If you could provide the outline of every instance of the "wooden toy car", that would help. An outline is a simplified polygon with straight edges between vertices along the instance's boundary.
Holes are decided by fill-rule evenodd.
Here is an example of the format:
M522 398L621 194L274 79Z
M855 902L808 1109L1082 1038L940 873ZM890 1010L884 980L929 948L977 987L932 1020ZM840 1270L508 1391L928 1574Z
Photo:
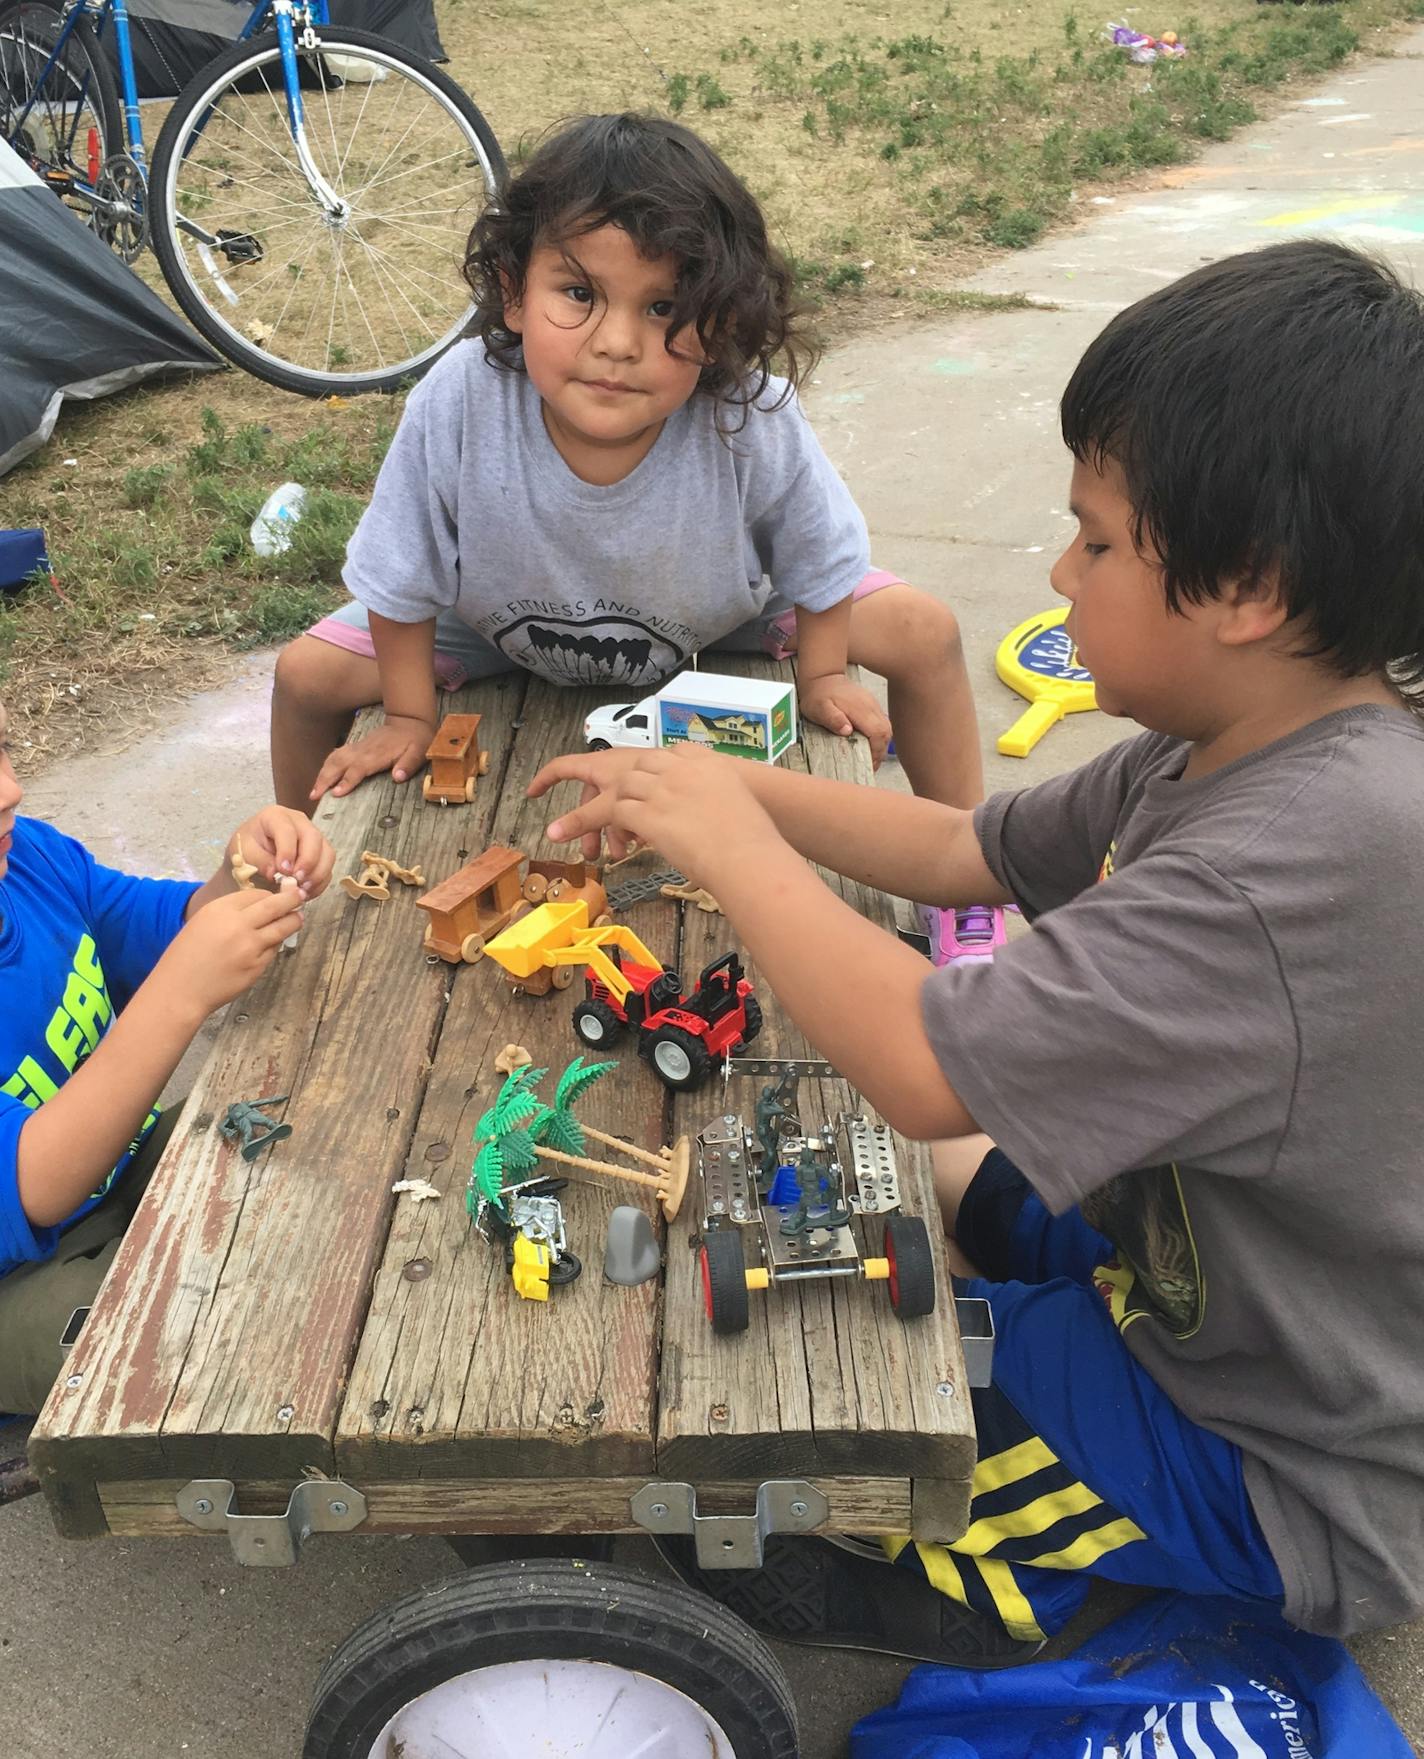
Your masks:
M481 716L477 714L452 714L445 716L425 755L429 768L422 782L423 796L426 802L437 801L442 805L471 802L474 798L477 777L488 773L489 753L479 747L478 730Z
M569 861L529 859L522 895L530 903L585 901L588 908L588 920L594 926L606 926L613 920L608 911L607 897L598 869L581 859Z
M523 895L520 871L525 857L518 851L497 845L492 846L417 900L418 907L427 911L430 919L423 934L424 949L451 963L476 961L484 956L485 942L531 909Z

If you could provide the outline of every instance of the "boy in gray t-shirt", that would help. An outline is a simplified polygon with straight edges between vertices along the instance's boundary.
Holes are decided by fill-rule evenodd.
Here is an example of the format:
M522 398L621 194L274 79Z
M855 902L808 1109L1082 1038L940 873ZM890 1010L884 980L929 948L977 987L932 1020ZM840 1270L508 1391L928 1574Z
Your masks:
M895 1572L814 1541L800 1541L794 1606L773 1581L710 1588L786 1634L820 1594L825 1639L941 1659L1002 1658L1059 1627L1083 1596L1085 1575L1270 1602L1308 1630L1344 1635L1424 1613L1424 984L1424 723L1407 703L1424 681L1424 302L1385 268L1336 243L1298 241L1210 264L1119 315L1085 353L1061 401L1078 533L1051 573L1102 709L1149 729L1072 774L996 797L973 813L775 771L750 773L699 752L561 758L533 786L574 778L600 791L549 828L567 838L602 825L653 844L717 895L767 984L805 1032L896 1129L937 1142L940 1195L967 1289L992 1301L998 1334L993 1386L974 1396L980 1449L968 1532L950 1547L897 1543ZM1035 926L986 963L930 973L823 885L803 857L883 889L943 905L974 897L1017 901Z

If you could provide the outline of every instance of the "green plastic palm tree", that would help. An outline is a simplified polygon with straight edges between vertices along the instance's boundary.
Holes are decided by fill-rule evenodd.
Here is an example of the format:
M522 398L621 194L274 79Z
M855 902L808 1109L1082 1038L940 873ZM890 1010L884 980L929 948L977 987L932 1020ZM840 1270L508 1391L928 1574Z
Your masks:
M617 1065L611 1061L587 1065L582 1057L576 1057L559 1078L552 1107L544 1105L528 1128L534 1142L570 1155L582 1155L585 1151L585 1131L573 1115L572 1106L589 1087Z
M589 1064L577 1056L559 1078L552 1106L544 1104L533 1090L549 1071L526 1065L508 1075L492 1107L480 1118L475 1131L476 1154L466 1193L467 1210L478 1222L482 1204L492 1205L507 1222L505 1195L508 1187L525 1180L542 1161L653 1188L669 1217L675 1214L686 1184L688 1150L685 1138L675 1148L653 1153L579 1122L573 1115L573 1105L592 1084L618 1065L613 1061ZM586 1137L602 1143L622 1157L644 1163L655 1171L647 1172L610 1161L585 1158Z
M476 1124L475 1141L479 1144L467 1192L467 1207L473 1215L481 1197L503 1208L502 1195L504 1186L521 1178L538 1164L531 1125L545 1108L532 1090L548 1071L525 1065L509 1074L493 1104Z

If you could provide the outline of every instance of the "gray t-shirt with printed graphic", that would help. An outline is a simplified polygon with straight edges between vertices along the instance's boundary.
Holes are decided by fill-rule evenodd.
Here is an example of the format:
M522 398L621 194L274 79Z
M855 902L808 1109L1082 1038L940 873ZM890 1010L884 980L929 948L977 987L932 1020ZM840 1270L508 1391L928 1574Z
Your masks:
M794 397L773 409L785 383L775 379L738 432L719 435L713 400L696 394L669 418L651 450L630 475L612 486L592 486L572 474L546 433L539 396L524 374L491 368L479 341L453 347L411 395L365 514L348 546L344 576L349 592L368 609L397 622L417 622L451 609L513 663L554 683L654 687L695 655L765 613L771 597L815 611L847 598L870 568L866 526Z
M1334 714L1205 778L1181 780L1188 747L1153 733L1124 742L1085 767L979 808L978 831L988 864L1036 921L989 965L947 967L925 981L923 1017L945 1073L968 1108L1056 1212L1076 1203L1118 1249L1099 1285L1131 1350L1186 1415L1242 1448L1248 1493L1285 1583L1287 1615L1306 1628L1338 1635L1424 1613L1424 725L1404 710L1363 707Z

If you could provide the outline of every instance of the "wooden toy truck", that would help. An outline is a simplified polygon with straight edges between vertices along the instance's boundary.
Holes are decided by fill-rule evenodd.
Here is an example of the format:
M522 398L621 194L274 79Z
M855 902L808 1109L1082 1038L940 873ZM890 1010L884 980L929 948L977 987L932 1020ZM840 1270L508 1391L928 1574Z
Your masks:
M488 773L489 753L480 748L478 730L481 716L477 714L452 714L445 717L425 754L429 769L422 782L423 796L426 802L437 801L442 805L471 802L474 798L477 777Z
M452 963L473 962L484 956L485 942L531 908L524 896L520 872L525 857L519 851L494 845L417 900L418 907L428 911L429 919L422 939L426 951Z

